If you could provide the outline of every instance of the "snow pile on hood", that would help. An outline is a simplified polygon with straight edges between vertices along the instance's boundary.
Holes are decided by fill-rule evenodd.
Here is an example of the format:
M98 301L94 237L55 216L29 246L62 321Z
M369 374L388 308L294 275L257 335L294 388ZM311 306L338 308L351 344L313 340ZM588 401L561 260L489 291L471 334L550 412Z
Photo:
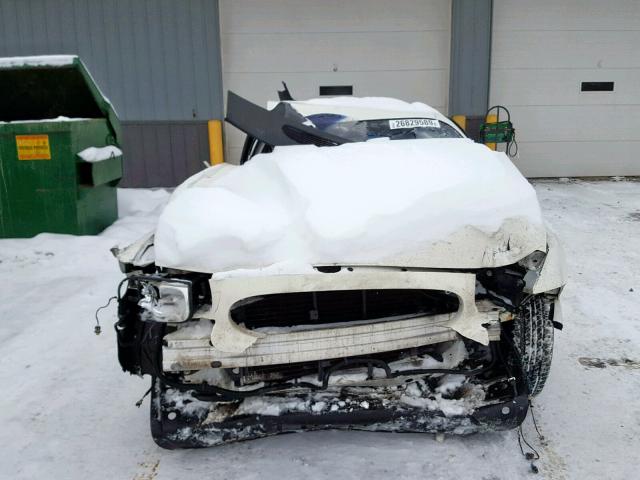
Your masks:
M535 192L506 156L466 139L422 139L394 141L384 140L321 148L310 146L279 147L271 154L259 155L243 166L223 164L198 173L177 189L160 218L155 239L156 263L161 266L209 272L251 268L257 269L284 262L302 265L327 264L366 264L393 265L392 258L399 255L408 258L424 249L425 244L446 241L449 236L470 227L491 234L499 230L507 219L518 218L538 231L542 223Z

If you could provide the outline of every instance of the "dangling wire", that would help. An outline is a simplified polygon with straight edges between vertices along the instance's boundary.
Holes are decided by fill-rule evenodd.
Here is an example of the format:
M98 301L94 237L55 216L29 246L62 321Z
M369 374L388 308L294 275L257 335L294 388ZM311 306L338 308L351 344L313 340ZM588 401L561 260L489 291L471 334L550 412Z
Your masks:
M107 303L96 310L95 315L96 325L94 329L94 333L99 336L101 332L101 327L99 321L98 313L102 310L107 308L111 303L113 300L117 300L118 298L117 296L113 296L111 297L110 297Z
M507 143L506 146L506 152L508 156L513 158L513 157L517 156L518 152L518 145L516 141L516 135L515 128L513 131L512 140ZM514 148L514 150L512 153L512 148Z
M545 437L542 435L538 427L535 416L533 404L532 403L530 398L529 401L529 409L533 423L535 429L538 435L540 441L543 442L545 441Z
M536 449L527 441L524 435L521 424L518 428L518 443L522 454L526 460L531 462L530 467L531 471L536 474L540 472L534 462L540 459L540 455ZM525 453L522 443L524 443L531 451Z
M518 441L521 452L524 457L528 460L539 460L540 456L536 449L528 442L524 435L521 424L518 428ZM525 453L522 444L523 443L532 451Z
M531 462L530 467L532 472L537 474L540 471L534 462L540 459L541 457L539 453L526 439L521 424L518 428L518 444L521 452L525 459ZM529 410L532 421L539 440L544 447L545 438L542 434L537 424L531 399L529 399ZM524 452L523 443L527 446L530 451Z
M149 394L151 391L153 387L150 387L136 403L135 402L136 407L140 408L144 400Z

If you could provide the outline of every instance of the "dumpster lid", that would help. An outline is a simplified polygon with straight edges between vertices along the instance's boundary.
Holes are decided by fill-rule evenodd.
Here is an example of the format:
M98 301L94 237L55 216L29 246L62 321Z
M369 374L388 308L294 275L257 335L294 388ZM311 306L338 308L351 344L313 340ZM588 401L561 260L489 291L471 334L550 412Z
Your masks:
M10 57L0 59L0 91L11 93L0 96L0 122L28 121L43 120L60 121L60 117L76 119L106 118L113 135L115 143L119 145L122 138L119 120L113 106L100 90L86 67L77 55L49 55L45 56Z

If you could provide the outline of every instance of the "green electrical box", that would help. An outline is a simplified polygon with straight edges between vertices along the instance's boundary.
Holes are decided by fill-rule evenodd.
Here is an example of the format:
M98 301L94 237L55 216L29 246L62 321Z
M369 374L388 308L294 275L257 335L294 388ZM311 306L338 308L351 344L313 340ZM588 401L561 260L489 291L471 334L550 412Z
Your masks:
M511 122L507 120L508 121L500 121L493 123L483 123L480 128L480 133L483 143L509 143L513 141L515 131Z
M0 171L0 237L30 237L42 232L73 234L97 234L117 219L117 197L116 186L122 175L122 154L119 148L122 137L118 118L110 103L102 94L78 56L0 57Z

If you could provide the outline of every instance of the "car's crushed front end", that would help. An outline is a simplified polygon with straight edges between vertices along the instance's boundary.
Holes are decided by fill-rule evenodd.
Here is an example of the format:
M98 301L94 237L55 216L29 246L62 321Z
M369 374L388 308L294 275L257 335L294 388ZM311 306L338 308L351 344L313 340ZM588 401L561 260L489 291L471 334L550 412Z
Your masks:
M557 300L563 280L554 253L537 251L520 261L503 267L468 269L426 269L405 267L317 266L309 273L227 277L158 268L153 264L153 237L118 254L127 278L121 289L117 332L120 364L127 372L152 375L151 423L154 440L166 448L207 446L290 431L327 428L373 429L383 431L472 433L479 431L512 428L520 424L527 412L529 387L521 372L513 342L513 322L527 298L541 293L552 317L558 322Z
M426 105L376 99L327 100L281 103L268 112L230 93L228 120L248 134L240 166L223 164L194 175L175 191L154 233L115 254L126 277L119 288L118 357L125 372L151 375L151 426L155 442L166 448L207 446L290 431L327 428L367 429L387 431L468 433L516 427L526 416L529 396L540 392L550 369L554 327L559 327L559 296L565 281L562 252L554 236L545 230L534 190L505 156L470 141L443 116ZM208 205L221 206L209 213Z

